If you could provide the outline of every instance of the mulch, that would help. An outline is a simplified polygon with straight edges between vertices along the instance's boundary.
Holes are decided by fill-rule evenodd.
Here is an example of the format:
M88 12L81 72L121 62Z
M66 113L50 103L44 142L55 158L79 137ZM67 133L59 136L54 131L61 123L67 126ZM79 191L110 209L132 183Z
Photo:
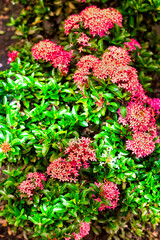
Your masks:
M6 69L8 69L11 67L7 64L8 56L9 46L14 46L17 40L12 38L13 37L15 28L14 27L10 27L6 25L9 21L10 23L10 17L16 18L19 14L20 12L21 6L16 6L18 5L13 6L10 2L9 0L0 0L0 71L2 71Z

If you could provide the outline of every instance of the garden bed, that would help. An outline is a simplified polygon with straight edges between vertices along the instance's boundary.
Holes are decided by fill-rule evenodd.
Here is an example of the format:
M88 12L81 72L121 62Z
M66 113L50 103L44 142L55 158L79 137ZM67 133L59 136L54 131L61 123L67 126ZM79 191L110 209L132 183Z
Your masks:
M133 132L131 133L131 129L130 132L125 129L126 122L123 127L120 127L120 122L126 118L127 124L132 124L131 117L126 115L126 110L128 112L130 111L130 107L132 110L135 99L132 100L131 105L127 106L127 93L126 93L125 100L123 99L123 95L115 85L111 85L112 83L109 79L107 84L109 83L109 86L105 96L109 96L108 100L107 97L107 105L103 98L102 98L103 91L102 90L103 83L99 82L101 84L97 87L97 82L93 79L95 85L93 86L91 82L89 82L89 85L81 85L79 83L77 85L76 74L74 76L77 87L78 90L75 90L76 91L77 96L72 92L74 96L70 96L69 94L71 91L69 85L65 85L63 76L66 76L68 74L68 64L70 61L72 50L69 52L66 51L51 42L50 40L40 42L40 45L34 45L32 49L32 54L34 56L34 59L31 57L31 52L29 53L32 61L28 68L26 63L31 60L28 58L26 49L22 49L22 56L16 55L16 57L10 56L13 57L11 65L11 71L13 71L13 78L12 77L9 79L11 93L13 91L14 92L13 84L14 77L16 77L20 81L22 81L21 83L28 87L30 92L30 79L32 78L25 79L24 75L29 76L31 71L35 71L35 74L39 82L41 82L34 86L35 90L38 85L38 87L42 87L43 81L45 80L46 82L50 80L48 79L49 74L52 74L50 76L56 77L58 79L61 79L56 81L60 81L62 79L61 88L59 88L60 85L57 85L59 89L57 94L60 95L61 102L57 101L58 98L55 98L56 100L53 105L52 99L55 99L51 96L51 100L46 100L51 101L47 108L45 109L48 115L47 116L51 117L50 111L51 111L54 104L56 106L54 111L59 111L58 106L61 108L60 112L67 112L66 116L70 116L70 108L73 100L73 105L75 102L80 102L79 107L74 106L72 111L73 116L79 120L75 120L75 126L77 126L77 121L79 125L76 131L73 131L72 126L72 119L67 128L71 127L70 133L72 137L70 141L68 136L68 139L60 139L57 145L52 145L52 142L45 142L45 139L41 137L37 139L32 136L32 140L34 141L35 147L35 152L34 151L31 152L34 154L31 160L31 168L32 170L37 167L37 169L42 169L43 172L46 171L46 166L50 163L50 165L47 167L47 172L44 173L53 178L48 180L48 183L46 183L49 190L46 191L50 191L50 184L57 188L57 193L59 191L60 193L62 185L55 185L55 181L52 180L54 178L61 180L59 176L54 173L54 165L57 160L57 163L60 164L59 166L63 165L65 161L65 164L71 164L70 160L68 160L61 158L65 156L67 158L70 159L70 156L73 155L77 159L80 155L74 155L77 150L73 151L74 148L76 149L76 144L79 144L82 147L81 144L87 146L84 151L86 156L88 154L89 156L88 159L92 159L93 163L87 163L87 160L83 160L82 156L82 163L78 163L80 165L76 165L77 163L74 162L75 160L72 163L74 162L74 174L71 172L67 180L65 179L66 182L71 176L74 177L74 182L77 181L76 177L74 176L75 172L78 175L78 171L82 166L84 169L80 171L81 177L84 174L84 182L87 184L89 183L87 180L88 176L92 176L88 178L91 179L93 182L89 188L89 185L86 187L90 189L92 185L93 190L91 199L86 199L92 202L95 206L100 209L101 205L98 207L96 206L96 203L92 201L93 196L96 197L93 194L97 190L96 187L93 186L95 180L92 180L93 175L91 175L92 170L95 176L99 170L99 174L101 174L101 182L104 177L108 176L108 178L114 181L115 179L111 176L114 173L110 174L112 171L112 166L106 166L105 174L101 173L100 169L102 168L103 164L107 164L102 161L102 164L94 163L95 160L95 151L98 153L98 150L95 150L89 145L85 145L87 141L91 141L86 139L88 133L89 138L94 137L96 134L94 147L97 146L99 148L99 151L104 152L105 149L102 147L105 143L107 146L108 143L107 138L105 139L105 134L112 135L115 129L115 141L117 141L117 133L120 134L119 143L119 148L123 148L122 152L122 159L125 161L123 154L129 155L129 152L126 153L123 147L125 136L122 134L123 132L128 135L127 136L129 140L125 142L131 143L133 139L131 135L132 133L134 135L134 130L136 133L137 129L135 131L136 125L132 125L131 128ZM158 240L160 237L159 227L156 228L156 230L152 227L152 224L144 224L138 223L138 214L135 217L134 214L129 210L128 213L124 213L125 216L119 216L120 212L123 203L120 203L117 208L115 209L115 214L113 214L113 222L111 224L109 229L108 225L105 226L106 231L102 230L103 228L100 227L104 225L101 225L104 222L104 217L102 213L99 215L102 219L97 219L97 223L99 221L99 225L93 224L93 231L91 229L90 234L84 238L84 240L103 240L103 239L111 239L112 231L114 232L113 239ZM21 205L25 204L30 204L29 201L31 201L31 204L34 204L35 209L38 208L38 213L42 211L43 214L45 214L45 211L42 205L40 209L38 204L40 200L40 196L43 196L43 193L47 200L47 195L45 191L43 191L43 185L41 181L46 181L44 174L35 175L40 173L33 173L28 177L27 181L30 181L31 184L35 184L34 178L36 179L37 176L40 178L41 183L34 188L39 188L40 194L39 193L33 198L34 193L32 191L26 195L20 195L20 193L26 193L23 188L24 187L25 181L22 182L22 180L25 180L23 176L22 177L20 168L14 172L11 173L12 168L14 170L14 163L11 164L10 172L6 170L6 174L9 174L13 182L13 178L11 176L15 176L15 183L13 183L13 187L15 188L16 196L18 200L18 197L21 198ZM19 13L19 6L17 5L15 9L7 0L6 3L1 4L1 18L2 20L1 31L0 34L1 34L0 44L2 46L2 50L0 51L0 56L2 56L2 60L0 60L0 70L8 69L10 66L7 63L8 56L8 47L10 45L14 46L16 40L12 40L11 37L13 35L14 29L12 26L11 31L8 30L10 28L5 25L8 20L9 16L18 16ZM116 180L119 185L119 188L121 192L123 192L125 197L124 191L126 189L126 186L130 187L130 191L133 193L135 189L137 190L137 194L139 194L138 190L140 184L135 180L135 173L134 170L131 168L132 173L131 172L126 173L126 175L124 179L122 175L124 175L119 172L118 167L113 170L117 171L117 176L115 175ZM7 224L7 221L5 219L0 217L0 239L4 240L12 240L12 239L28 239L22 234L22 227L18 227L18 232L16 234L11 229L13 227ZM148 158L148 155L153 152L153 146L154 146L153 139L151 139L152 148L150 152L148 152L143 148L143 153L139 149L138 152L135 151L134 146L128 145L128 150L132 150L132 153L137 154L136 157L147 157L147 160L151 165L145 165L144 161L141 160L143 162L145 171L147 172L145 174L148 174L148 166L150 167L152 166L151 162L148 161L153 161L154 164L157 164L158 159L153 155L151 158ZM64 196L66 198L59 200L58 206L61 206L60 208L62 211L68 211L67 209L64 210L64 206L68 206L71 207L70 202L73 200L68 200L68 195L66 194L66 189L68 188L71 192L76 185L76 191L79 191L78 188L82 187L82 190L78 193L81 196L81 191L84 191L84 195L89 193L83 188L84 183L78 187L78 184L81 184L83 182L79 181L80 182L74 185L67 183L64 191L65 194ZM33 88L31 87L31 90L36 98L33 100L34 104L31 102L30 105L26 104L26 101L23 100L23 103L17 102L17 107L20 110L21 116L18 117L23 119L26 112L25 108L27 109L30 106L32 110L30 111L33 112L34 111L33 107L35 103L35 106L39 106L36 104L36 100L38 104L42 104L38 102L41 98L41 95L36 95L36 91L34 92ZM83 106L85 106L85 98L90 95L84 95L87 94L85 88L86 87L87 91L94 91L89 93L92 98L92 101L95 101L95 105L98 106L95 110L92 102L90 103L94 110L87 110L90 111L89 115L93 114L91 119L91 124L88 118L85 119L84 117L86 109L83 110ZM87 74L90 74L89 71L93 70L95 66L95 70L100 61L104 61L99 59L100 54L102 55L103 52L103 44L106 44L106 40L100 41L98 42L97 48L100 53L98 57L94 57L92 55L91 62L93 65L91 65L91 69L87 69ZM155 76L153 75L152 87L153 88L153 93L148 94L151 98L159 98L160 97L160 86L159 80L156 73ZM153 125L155 127L154 117L156 113L153 114L153 109L152 110L149 104L152 100L150 99L149 102L145 102L146 101L144 97L144 105L141 106L140 111L144 111L145 114L147 112L148 115L152 112L152 117L150 117L150 121L153 122ZM47 54L43 56L43 62L41 58L41 48L43 49L44 46L50 46L51 49L53 47L53 57L50 59L45 57L48 56ZM62 64L57 64L55 61L57 57L57 51L68 59L65 68L61 68ZM111 182L104 182L107 186L111 185L115 193L114 199L115 200L115 206L113 207L113 210L117 204L118 200L119 191L117 187L112 181ZM28 161L28 155L26 154L28 150L31 151L31 148L28 148L27 151L22 151L22 154L24 153L24 159L27 158L22 165L22 169L26 171L26 175L29 170L27 170ZM108 51L113 51L113 49L116 51L124 51L128 58L128 60L125 59L126 62L126 66L124 66L129 68L128 62L131 61L126 52L126 50L116 47L115 48L108 48ZM31 219L32 223L27 225L30 230L33 229L33 223L37 224L35 219L33 217L33 212L31 216L28 217ZM137 158L133 157L133 161L127 156L130 165L131 167L134 161L138 163L135 164L135 171L140 171L136 168L136 164L139 164ZM83 71L83 65L86 60L83 62L83 58L77 58L79 62L79 68L77 71L79 70ZM6 145L2 147L4 149L4 154L9 152L9 155L11 150L10 145ZM66 47L67 50L76 43L72 42L73 35L72 34L69 35L70 45ZM139 53L137 54L134 52L134 56L136 60L133 61L131 64L137 64L138 69L138 64L134 63L136 61L138 62L140 58L141 61L141 56L139 57ZM30 117L23 120L26 125L28 124L28 130L32 124L33 125L32 121L29 123ZM15 152L13 156L16 158L18 154L21 154L19 147L15 146ZM110 114L105 116L105 114L101 111L102 106L108 108L111 112L108 111L107 114ZM147 129L147 125L145 127L141 126L141 123L138 123L140 127L139 128L138 131L150 131L145 129ZM117 125L116 121L113 123L113 119L116 119L116 116L117 111L120 111L118 113L121 120L118 120L119 121ZM111 208L112 205L107 204L112 204L113 199L111 198L110 203L106 202L104 205L106 208ZM13 125L12 119L6 120L8 121L7 124L9 124L12 133ZM137 189L132 187L131 189L131 185L129 186L130 182L135 182L137 184ZM4 76L2 72L2 78L4 78L4 86L5 86L5 81L8 81L7 76L4 72ZM101 92L101 98L100 95L96 95L94 89L100 89ZM117 227L117 223L114 225L114 221L117 220L120 227L118 228L117 232L114 230ZM6 178L6 176L0 172L0 177L2 181ZM74 69L73 67L71 76L69 75L69 83L73 77ZM78 54L83 55L81 54L81 49L78 49L78 51L74 49L75 53L77 53L76 58ZM117 60L118 64L124 64L121 59L120 60L115 58L115 63ZM108 193L104 191L100 193L101 198L103 196L104 197L106 193L106 197ZM19 223L18 214L15 215L17 227ZM51 67L58 68L59 70L57 72L51 71ZM41 121L38 122L39 126L37 132L38 134L42 134L42 132L38 132L39 128L41 129ZM146 209L146 212L143 212L143 207L141 209L143 213L142 219L145 219L143 215L146 215L147 211L150 212L144 207ZM73 136L76 136L78 138L77 142L74 144ZM151 208L153 211L156 211L157 205L155 204ZM105 129L105 121L108 121L110 125L107 130L107 124ZM4 203L3 202L0 204L1 211L4 209ZM94 117L94 113L100 111L100 115L97 115L98 117ZM10 101L13 106L16 99L14 98ZM89 166L91 164L91 168L88 172L84 170L86 168L87 169ZM154 182L152 176L147 175L148 179L152 179L152 182ZM12 190L9 189L11 195L10 196L14 199ZM69 105L65 98L65 94L65 93L69 100ZM111 102L110 97L116 99L115 102ZM79 117L78 112L79 110L82 111L81 117ZM63 124L61 123L61 116L58 123L62 127ZM43 131L47 131L46 126L42 126ZM150 214L149 218L154 222L154 218ZM148 196L150 199L150 195L144 195L148 202ZM42 168L39 166L39 161L42 161L41 164L43 165ZM100 146L98 141L105 141ZM88 212L88 219L96 220L92 219L93 216L89 216ZM48 163L43 163L42 159L44 158ZM86 201L83 198L84 208L85 208ZM45 64L45 61L50 61L51 64ZM63 227L63 223L60 222L58 227L61 228L61 223ZM158 134L160 137L159 130L159 126L157 126ZM142 73L142 69L139 69L139 71L142 75L145 73ZM40 77L43 75L40 71L43 71L44 79ZM17 177L19 174L22 180L21 181ZM127 88L127 91L129 89L130 93L133 93L131 89ZM47 155L49 149L51 149L51 153ZM108 162L110 161L110 156L107 156ZM120 104L125 104L125 106L121 106L121 111L120 108ZM7 183L9 187L9 184L12 186L11 181ZM102 127L102 136L100 132L100 128ZM69 226L68 223L65 223L69 230ZM159 29L159 26L156 24L156 29ZM76 89L75 85L72 85L73 89ZM82 138L79 138L78 130ZM23 225L24 219L27 221L25 218L21 220ZM42 234L46 240L46 236L44 231L44 235ZM30 47L28 47L28 52L31 51ZM26 85L25 81L27 79L28 86ZM37 65L40 70L39 73L37 69ZM133 197L131 201L135 204ZM141 237L141 231L143 232L143 237ZM115 113L112 120L112 113ZM150 66L150 69L154 68L154 66ZM23 73L21 69L26 69ZM5 193L2 190L1 193L5 195ZM102 119L102 122L99 122L99 119ZM25 145L19 145L24 148ZM125 181L128 181L128 185L125 183ZM138 195L136 198L139 202ZM113 37L115 33L112 31ZM23 45L23 40L21 40L21 43ZM91 52L92 49L86 51ZM155 174L155 170L153 170L153 174ZM145 178L143 179L143 187ZM94 75L100 78L99 75ZM119 85L119 80L116 80ZM67 106L66 109L64 109L64 106ZM67 118L65 120L67 123L68 119ZM78 205L79 204L78 200L76 200ZM141 79L143 83L143 76ZM125 163L123 166L125 170ZM130 180L128 176L131 175ZM96 201L100 198L94 199ZM39 63L35 62L40 60ZM121 23L117 22L121 26ZM140 52L143 57L143 53ZM19 96L16 96L17 100ZM83 103L81 107L81 101ZM149 121L148 124L152 124ZM112 154L112 148L110 150ZM56 156L60 157L56 159ZM6 169L3 166L2 169ZM61 196L64 194L61 192ZM6 197L7 201L10 201ZM34 210L34 214L37 212ZM10 219L12 223L13 219ZM95 71L94 73L99 74ZM31 131L33 134L34 130ZM13 144L17 143L12 140L14 142ZM99 184L98 188L101 187ZM50 50L47 49L46 52ZM16 58L21 60L16 60ZM46 84L51 84L51 82ZM117 93L119 94L117 98ZM94 99L93 94L95 94ZM47 95L46 98L49 99ZM80 97L76 99L77 96ZM27 111L28 116L30 116ZM29 141L29 136L27 141ZM72 145L74 146L72 150ZM35 156L36 151L37 156ZM102 157L99 156L101 160ZM117 214L117 219L116 219L116 214ZM50 229L48 231L53 231ZM16 54L19 54L17 51ZM112 77L112 74L109 76ZM138 97L135 95L135 98ZM39 118L36 115L37 119ZM84 118L84 121L81 120ZM108 215L108 218L111 217ZM108 234L105 232L108 231ZM122 36L120 36L120 40ZM32 82L32 84L36 84ZM140 84L138 82L136 84ZM119 86L123 86L123 84ZM57 89L55 88L55 92ZM9 91L5 89L5 91ZM65 94L63 94L63 90ZM28 99L28 95L26 99ZM111 106L109 106L111 102ZM87 106L89 109L89 105ZM156 108L154 110L156 112ZM63 135L63 131L61 131ZM39 148L37 146L39 144ZM86 152L86 148L88 152ZM11 157L9 161L11 161ZM155 178L155 182L157 178ZM130 194L128 195L128 199ZM68 202L66 203L66 199ZM16 203L18 207L18 203ZM62 207L62 203L64 204ZM87 212L87 210L83 210ZM9 210L7 214L9 214ZM132 222L134 225L132 226ZM62 104L63 101L65 102ZM154 107L151 102L152 106ZM65 154L63 153L64 150ZM100 177L97 175L98 178ZM118 27L115 28L118 29ZM116 30L118 32L119 30ZM94 32L92 33L94 35ZM106 77L104 77L104 80ZM52 86L54 88L55 86ZM99 101L98 98L100 98ZM130 114L133 114L130 112ZM15 119L18 119L17 117ZM134 118L132 120L134 121ZM145 122L145 119L143 120ZM58 141L57 139L55 141ZM112 139L109 140L112 141ZM139 166L142 167L142 165ZM53 200L56 201L56 199ZM29 212L29 209L27 211ZM87 225L88 223L85 223Z

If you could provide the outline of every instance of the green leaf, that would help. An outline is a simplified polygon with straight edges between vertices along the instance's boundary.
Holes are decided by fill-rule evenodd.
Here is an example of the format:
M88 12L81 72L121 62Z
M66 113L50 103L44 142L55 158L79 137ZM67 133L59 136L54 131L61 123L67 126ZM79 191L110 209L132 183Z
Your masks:
M40 4L44 9L44 1L42 0L40 0Z
M30 220L35 224L39 224L39 221L34 217L36 216L33 217L29 216L28 219Z
M156 213L160 212L160 209L158 209L152 206L148 207L155 213Z
M56 152L52 154L49 160L51 162L58 158L59 156L60 155Z
M89 126L87 125L89 124L85 121L81 121L83 122L79 122L79 125L85 127Z
M123 106L121 106L120 111L121 114L124 119L126 118L127 114L127 107Z
M49 150L50 146L49 144L44 144L42 150L42 155L45 157L47 154Z
M103 39L101 39L98 41L98 45L100 49L100 51L103 51Z
M7 114L6 117L7 122L9 125L10 126L14 125L13 124L13 122L10 114Z
M131 16L129 18L129 23L130 27L134 28L134 18L135 17Z
M62 213L66 212L66 209L59 207L55 207L54 209L53 207L53 212L57 212Z
M118 89L117 85L113 84L112 85L108 85L107 88L111 91L116 92L114 91L119 91L119 87Z
M99 235L99 231L93 226L91 226L93 231L95 234L96 235L98 236Z
M40 196L37 194L33 196L33 198L35 202L35 203L39 203L40 201Z

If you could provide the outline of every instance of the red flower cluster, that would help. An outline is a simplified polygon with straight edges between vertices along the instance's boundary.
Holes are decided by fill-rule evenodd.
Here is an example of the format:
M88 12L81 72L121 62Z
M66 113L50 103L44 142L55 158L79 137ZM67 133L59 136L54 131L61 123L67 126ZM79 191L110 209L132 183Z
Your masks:
M122 16L120 13L120 12L113 8L101 9L95 6L91 6L86 8L78 15L72 15L66 20L65 21L64 28L67 36L72 29L77 29L81 26L79 24L81 23L85 29L89 28L91 34L94 36L97 34L101 37L106 35L108 32L108 30L114 27L114 24L118 24L121 28L122 26Z
M159 98L155 98L151 99L152 98L147 97L147 102L154 110L156 114L160 114L160 99Z
M90 138L81 137L83 138L75 140L74 141L70 141L69 146L69 147L65 149L65 154L68 154L68 158L77 169L80 169L80 167L88 168L89 166L89 160L92 161L96 161L96 157L95 150L90 147L91 142Z
M108 52L107 50L103 55L102 58L104 63L107 64L109 63L107 62L113 62L116 67L120 66L124 66L128 64L130 63L128 62L132 62L131 61L128 51L127 52L124 48L120 47L112 46L107 48Z
M141 89L142 87L139 82L137 73L135 68L132 67L128 65L131 60L128 51L123 48L119 47L120 48L113 46L108 48L106 52L102 55L102 60L99 59L93 55L87 55L81 58L79 62L77 64L78 68L73 77L74 81L77 85L80 90L83 91L83 88L84 84L87 88L88 86L88 75L92 74L91 73L91 69L93 71L93 75L97 78L106 79L110 77L112 82L118 85L118 87L126 89L128 91L133 94L136 94L137 91L140 95L140 92L144 93L143 89Z
M70 33L71 29L79 29L80 27L80 25L79 25L83 20L83 19L81 15L74 14L70 16L66 19L68 20L65 20L64 28L65 30L65 34L68 35Z
M31 199L29 200L33 199L31 198L34 194L36 189L39 188L40 188L41 191L43 189L43 185L42 180L46 181L46 179L44 175L45 174L43 174L36 172L34 173L29 173L27 176L27 180L23 181L20 185L19 188L20 192L24 193L22 194L27 194L27 196ZM23 195L20 196L23 197Z
M127 107L127 115L125 119L121 116L120 111L121 110L118 111L119 115L119 117L118 121L124 125L129 124L129 126L132 130L132 132L133 140L128 140L126 141L126 145L127 149L132 151L136 156L137 157L144 157L150 154L154 151L156 142L159 142L159 139L154 142L154 138L157 138L156 117L156 113L159 113L160 107L160 99L152 99L144 95L143 98L139 99L139 96L136 101L136 99L134 95Z
M102 55L102 60L96 65L95 66L93 70L93 75L98 78L106 79L110 76L112 83L116 83L118 87L126 89L128 91L133 94L138 91L140 90L141 86L139 82L137 72L136 74L136 69L128 65L131 60L128 52L126 49L119 47L120 48L113 46L108 48L106 52Z
M100 60L98 58L93 55L85 55L87 56L83 56L77 64L78 68L73 76L74 81L77 85L79 89L83 92L83 86L86 85L84 86L88 87L88 75L92 74L91 73L90 71L92 68L93 70L96 65L97 65Z
M73 235L75 240L81 240L82 239L89 234L90 228L90 223L84 222L79 223L81 224L80 228L80 232L76 234L74 231ZM70 237L66 237L65 240L70 240L71 238L71 234Z
M77 43L81 46L85 46L83 47L87 46L91 46L91 43L89 43L90 38L85 34L82 32L80 36L77 40Z
M69 142L69 147L65 149L65 154L68 154L67 159L59 158L55 160L48 166L47 170L47 174L51 176L52 179L55 178L59 179L61 181L68 181L72 182L72 181L76 182L77 180L77 176L79 175L78 171L81 167L88 168L89 166L89 160L92 161L96 161L96 159L95 150L94 150L90 147L91 141L89 138L82 137L81 139L74 140Z
M77 177L79 175L78 171L72 162L67 162L66 159L60 158L59 158L55 160L47 167L47 174L51 176L52 179L55 178L59 179L61 181L68 181L72 182L72 181L76 182L77 180L76 176Z
M127 140L126 143L126 147L127 149L132 151L134 155L135 153L137 157L144 157L150 154L154 151L155 147L155 142L153 142L153 138L155 138L149 133L140 131L136 131L138 132L133 133L133 140Z
M82 239L89 234L90 228L90 223L85 222L81 222L80 231L78 234L74 233L73 234L75 240L81 240Z
M141 48L141 47L139 43L134 39L129 39L132 41L128 42L125 42L124 44L128 49L128 51L132 51L137 49L136 48L135 46L137 46L140 50Z
M154 111L153 109L148 107L144 107L142 102L134 102L132 101L128 104L127 109L127 115L126 119L129 124L130 128L132 128L134 132L139 131L147 131L147 129L155 125L155 116Z
M47 62L50 62L54 67L59 69L60 72L64 75L66 75L68 72L68 67L71 60L72 54L73 51L68 52L64 50L63 51L63 47L57 45L51 41L47 40L43 40L45 41L40 41L37 45L36 43L32 49L32 53L36 60L38 60L42 59Z
M103 183L99 183L95 182L95 184L99 189L100 187L102 191L100 193L101 197L100 198L94 199L95 200L99 202L103 201L101 199L102 196L104 198L102 199L109 200L111 204L111 206L109 206L103 203L100 205L99 210L100 211L107 209L114 209L117 205L117 203L119 199L119 195L120 193L116 184L115 184L112 182L103 180L105 181ZM93 196L94 198L94 195Z
M8 53L8 59L7 63L9 64L14 61L15 61L15 60L18 56L18 54L19 52L15 50L13 51Z

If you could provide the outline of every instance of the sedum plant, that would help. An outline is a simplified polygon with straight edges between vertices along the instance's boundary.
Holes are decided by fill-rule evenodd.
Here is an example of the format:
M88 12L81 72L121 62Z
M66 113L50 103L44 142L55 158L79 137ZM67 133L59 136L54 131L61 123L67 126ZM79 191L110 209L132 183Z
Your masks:
M124 230L127 225L139 236L144 236L145 223L151 222L155 227L160 220L159 209L160 200L159 189L159 166L160 144L157 132L158 117L160 109L160 99L150 99L145 90L145 84L140 83L138 73L133 63L133 59L141 56L141 45L126 32L122 23L122 16L118 10L112 8L102 9L95 6L85 8L79 13L68 17L64 23L64 32L69 39L59 45L47 39L32 45L27 43L24 49L9 54L10 69L0 73L1 80L0 85L1 96L0 111L0 140L0 164L6 169L2 172L7 175L1 182L0 187L1 200L5 201L5 208L1 213L14 228L22 227L24 231L24 236L29 239L52 239L57 240L82 239L89 234L90 228L97 235L106 233L109 239L117 239L130 238L129 233ZM126 222L123 226L124 217ZM119 236L115 236L118 231Z

